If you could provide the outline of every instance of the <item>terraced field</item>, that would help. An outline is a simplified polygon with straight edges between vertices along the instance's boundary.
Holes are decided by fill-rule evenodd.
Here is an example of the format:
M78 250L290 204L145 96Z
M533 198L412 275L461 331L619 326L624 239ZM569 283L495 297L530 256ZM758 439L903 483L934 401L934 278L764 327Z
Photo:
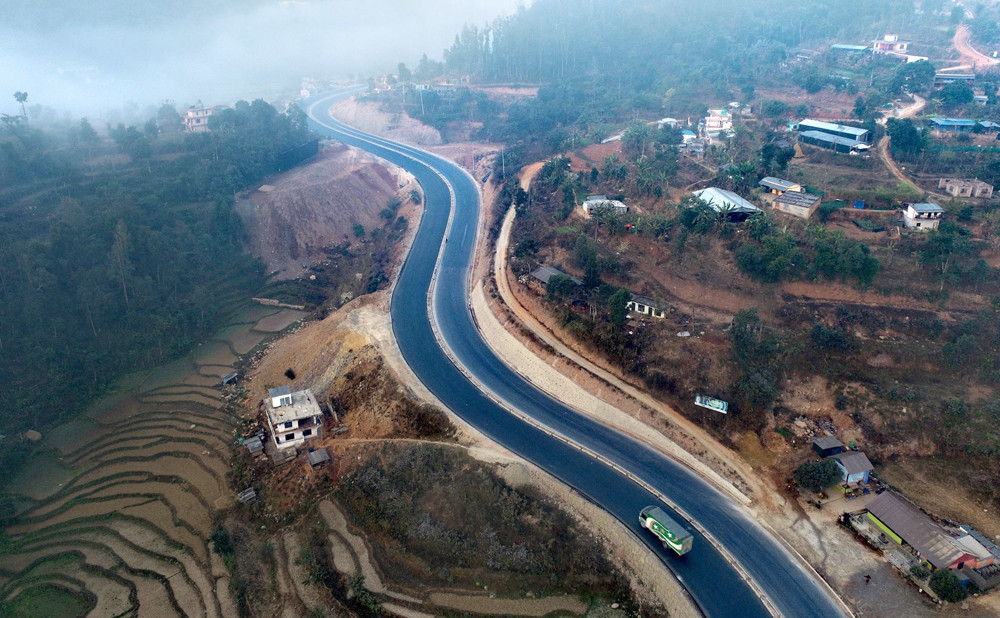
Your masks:
M6 530L11 542L0 556L0 598L16 607L52 608L52 615L129 616L215 616L234 615L226 571L208 548L214 513L232 504L234 498L227 482L231 446L235 443L236 418L223 409L224 399L218 387L222 374L233 371L236 360L270 335L304 317L302 311L256 306L244 309L234 321L188 357L150 372L128 376L116 392L76 419L55 429L44 438L50 454L36 457L9 486L20 507L18 523Z

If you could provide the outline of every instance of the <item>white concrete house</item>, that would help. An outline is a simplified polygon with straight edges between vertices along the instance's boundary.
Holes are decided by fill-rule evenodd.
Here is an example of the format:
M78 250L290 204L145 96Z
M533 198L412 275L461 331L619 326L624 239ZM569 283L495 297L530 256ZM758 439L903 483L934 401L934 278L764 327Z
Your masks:
M907 205L903 220L905 226L909 229L917 229L923 231L933 230L937 229L945 210L939 205L932 203L912 203Z
M310 389L292 392L289 386L285 385L277 388L269 389L269 397L264 399L264 407L273 441L278 448L292 448L305 441L320 436L322 426L322 411Z
M594 211L603 210L612 211L617 214L622 215L628 213L628 206L621 201L609 199L604 195L589 195L582 206L583 211L585 216L589 217Z

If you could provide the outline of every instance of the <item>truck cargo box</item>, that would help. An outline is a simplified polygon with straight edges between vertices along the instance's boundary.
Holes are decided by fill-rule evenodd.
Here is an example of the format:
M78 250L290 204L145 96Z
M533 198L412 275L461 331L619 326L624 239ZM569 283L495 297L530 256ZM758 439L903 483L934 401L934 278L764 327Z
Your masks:
M660 539L664 547L672 549L680 556L692 550L693 536L685 527L665 513L661 508L654 506L648 506L640 511L639 520L640 525L654 534Z

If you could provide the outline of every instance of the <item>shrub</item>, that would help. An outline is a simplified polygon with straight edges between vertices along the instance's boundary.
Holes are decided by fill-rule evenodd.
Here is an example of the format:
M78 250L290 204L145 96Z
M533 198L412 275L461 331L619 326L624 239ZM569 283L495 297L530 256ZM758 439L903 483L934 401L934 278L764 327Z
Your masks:
M915 565L910 567L910 573L915 577L922 580L927 578L931 574L930 570L923 565Z
M851 339L849 334L841 328L828 328L821 324L815 324L810 332L810 339L820 350L828 350L845 351L851 348Z
M950 569L938 569L931 575L929 584L931 588L938 597L945 601L954 603L964 600L967 596L967 591L963 588L955 574Z
M807 487L817 492L836 483L840 478L840 471L833 459L825 459L817 462L813 461L804 463L795 471L794 476L796 483L801 487Z

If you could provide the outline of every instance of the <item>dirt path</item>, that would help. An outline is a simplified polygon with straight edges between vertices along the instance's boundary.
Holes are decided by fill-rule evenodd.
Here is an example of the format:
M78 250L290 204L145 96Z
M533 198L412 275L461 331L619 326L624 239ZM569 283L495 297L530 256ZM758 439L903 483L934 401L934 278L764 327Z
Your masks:
M952 45L961 55L962 61L968 63L959 67L952 67L944 70L956 70L960 68L969 68L976 69L989 67L1000 63L1000 59L992 58L984 54L973 48L970 42L971 34L966 25L960 25L956 30L955 34L952 40Z
M890 173L901 182L910 187L921 194L925 194L937 199L947 201L951 197L932 192L918 185L906 175L892 157L890 147L890 136L884 135L877 145L876 151L880 159ZM915 117L926 105L927 100L917 95L913 95L915 102L895 112L895 117L901 119Z

